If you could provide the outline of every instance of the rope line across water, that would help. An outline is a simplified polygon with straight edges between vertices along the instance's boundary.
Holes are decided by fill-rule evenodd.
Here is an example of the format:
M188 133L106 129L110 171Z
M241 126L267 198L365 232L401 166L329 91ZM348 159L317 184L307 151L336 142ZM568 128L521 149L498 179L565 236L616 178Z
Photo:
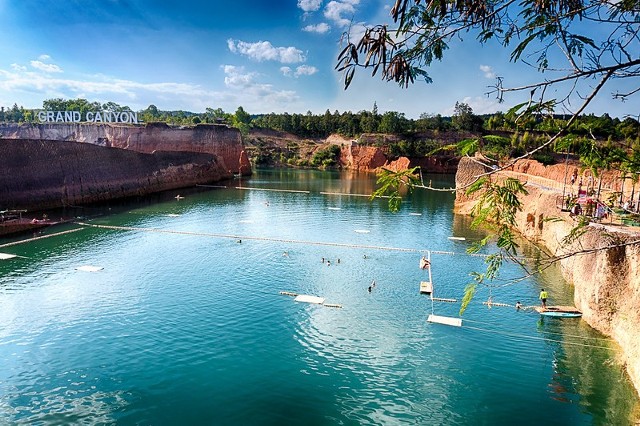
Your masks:
M7 247L24 243L26 243L47 238L58 236L62 235L67 234L81 230L85 229L83 228L75 228L77 229L73 229L56 233L44 235L23 240L16 241L0 245L0 248Z
M227 239L265 241L298 244L352 248L383 250L405 252L425 253L430 252L433 254L456 255L461 255L479 257L486 257L490 255L480 254L456 253L457 252L422 249L367 245L340 243L289 239L228 234L211 233L150 228L126 226L105 225L93 224L82 222L76 223L81 226L115 230L150 232L194 236L200 236L214 238L223 238Z
M464 328L477 331L499 334L512 337L534 340L539 340L547 342L552 342L571 345L577 346L611 350L615 351L615 348L604 346L565 341L563 340L551 339L547 337L532 336L504 331L496 330L491 330L478 327L470 326L464 326ZM466 322L468 320L463 320Z

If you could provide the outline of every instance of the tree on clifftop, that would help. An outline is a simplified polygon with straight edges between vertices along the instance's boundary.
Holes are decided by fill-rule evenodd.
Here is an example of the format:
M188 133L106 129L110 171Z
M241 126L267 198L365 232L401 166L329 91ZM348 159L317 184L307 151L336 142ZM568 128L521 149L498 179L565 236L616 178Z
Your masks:
M395 82L406 88L420 79L432 83L428 69L435 60L443 60L446 50L455 42L472 36L479 44L496 43L511 51L510 61L538 70L540 79L517 87L508 87L500 76L490 91L502 102L509 92L524 92L529 100L513 107L508 113L518 124L547 115L552 118L558 107L573 113L546 142L488 173L468 185L469 190L483 192L477 212L510 211L520 208L518 196L523 188L515 182L509 180L503 185L492 182L487 176L539 151L559 140L596 96L600 96L605 83L623 83L611 93L613 98L624 101L637 96L640 90L640 4L636 0L395 0L390 11L395 28L382 24L369 27L355 41L347 32L343 38L345 45L338 57L337 69L344 73L345 88L349 87L358 69L367 69L384 80ZM488 262L487 273L474 276L475 283L468 287L463 302L463 310L473 294L476 286L492 279L505 256L515 260L517 246L506 226L499 226L495 236L500 252ZM632 155L621 153L614 161L622 163L631 159ZM386 183L393 179L393 173L387 172L384 177ZM502 217L492 217L496 221L506 223ZM398 184L405 177L395 174ZM384 185L378 193L384 192Z

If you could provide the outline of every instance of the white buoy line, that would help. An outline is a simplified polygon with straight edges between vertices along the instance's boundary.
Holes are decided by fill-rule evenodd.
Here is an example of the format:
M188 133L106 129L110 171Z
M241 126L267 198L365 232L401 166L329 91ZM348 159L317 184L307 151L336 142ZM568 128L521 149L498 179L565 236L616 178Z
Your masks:
M303 240L253 236L229 234L209 233L203 232L183 231L166 229L123 226L91 224L84 222L78 222L77 225L88 227L127 231L150 232L191 236L198 236L223 239L264 241L294 244L300 244L322 246L378 250L382 250L415 253L427 253L447 255L459 255L484 258L492 255L489 254L469 253L463 253L450 251L410 248L356 244ZM525 257L517 257L520 259L529 259Z

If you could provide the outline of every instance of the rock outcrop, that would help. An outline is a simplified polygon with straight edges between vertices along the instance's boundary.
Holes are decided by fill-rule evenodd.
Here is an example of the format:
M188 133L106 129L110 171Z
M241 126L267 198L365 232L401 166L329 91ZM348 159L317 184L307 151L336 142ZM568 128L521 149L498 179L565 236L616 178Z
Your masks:
M130 150L103 147L92 144L57 140L14 140L0 139L0 207L12 209L41 209L89 203L125 197L142 195L199 184L218 181L232 176L216 155L209 153L175 152L156 151L152 153L143 153Z
M563 238L568 236L576 224L569 214L558 209L559 189L553 190L546 184L527 184L528 195L521 197L523 210L517 214L517 228L526 238L543 246L553 254L558 255L581 250L581 255L571 256L560 261L562 274L567 281L574 286L574 302L576 307L583 312L583 318L589 325L614 339L622 349L622 361L636 389L640 392L640 286L640 243L612 248L605 248L612 245L640 241L640 233L623 226L608 224L591 224L585 233L574 243L568 246L563 245ZM483 166L469 158L463 158L460 162L456 178L456 188L462 188L469 183L478 175L486 171ZM514 170L530 172L535 171L536 175L551 181L565 176L565 169L557 167L546 168L538 163L527 161L515 166ZM456 197L456 212L468 213L474 201L459 191ZM608 184L615 186L617 177L613 174ZM492 177L499 179L510 174L502 173Z
M419 165L424 173L455 173L457 169L458 158L451 156L433 156L421 158L413 158L401 157L395 160L389 160L386 147L364 146L354 143L342 147L340 159L341 166L347 169L361 171L375 171L383 167L390 170L397 171L407 170Z
M8 123L0 126L0 137L7 139L19 139L72 141L106 147L120 148L143 153L151 153L155 151L175 151L214 154L218 157L219 164L228 172L249 175L252 169L244 149L240 133L237 129L224 125L202 124L192 127L170 127L164 123L151 123L141 126L117 124L62 123L48 124L22 124Z

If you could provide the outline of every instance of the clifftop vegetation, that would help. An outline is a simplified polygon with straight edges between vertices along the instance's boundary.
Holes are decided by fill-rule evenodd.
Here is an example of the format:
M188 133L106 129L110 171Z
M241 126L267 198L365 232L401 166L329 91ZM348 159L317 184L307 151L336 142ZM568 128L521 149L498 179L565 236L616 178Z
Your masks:
M350 112L328 111L323 114L304 114L276 113L252 115L240 107L232 114L219 109L208 108L202 113L183 111L163 111L152 105L137 113L142 122L164 122L171 125L194 125L202 123L226 124L240 129L245 137L253 130L275 130L288 133L300 139L324 139L333 134L355 139L365 133L381 133L398 135L397 140L391 142L380 139L379 146L386 146L390 157L421 157L443 148L466 154L480 150L486 155L497 160L521 155L546 143L551 136L566 128L565 134L554 143L535 153L533 157L544 163L552 163L555 153L569 151L583 156L615 152L639 152L631 156L640 158L640 123L632 117L621 119L607 115L597 116L592 114L579 116L569 123L570 116L547 114L536 114L520 115L514 110L487 115L476 115L470 106L464 103L456 103L453 116L449 117L424 113L417 119L406 118L403 113L393 111L379 113L375 103L371 111ZM56 111L73 110L82 112L91 111L108 111L113 112L132 111L129 107L112 103L102 104L81 99L51 99L43 102L43 109ZM37 110L31 110L15 105L9 108L0 107L0 121L13 122L36 122ZM259 145L265 145L259 140L251 140ZM326 163L327 158L317 160Z

